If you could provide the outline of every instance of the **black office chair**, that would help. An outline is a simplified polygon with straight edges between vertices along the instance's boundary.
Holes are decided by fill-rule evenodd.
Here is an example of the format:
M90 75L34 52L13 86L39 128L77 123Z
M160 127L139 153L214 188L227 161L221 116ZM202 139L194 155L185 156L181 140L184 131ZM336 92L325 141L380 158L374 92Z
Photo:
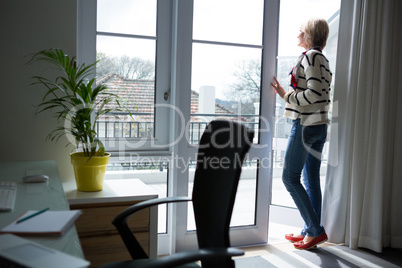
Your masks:
M149 268L156 267L200 267L193 262L201 260L202 267L211 268L219 268L234 267L234 262L231 257L243 255L243 250L230 247L229 232L229 227L239 180L243 161L250 147L255 133L239 123L223 120L215 120L208 125L200 140L192 197L171 197L144 201L130 207L117 216L113 221L133 259L134 260L117 262L101 266L105 268L118 267L145 267ZM131 232L127 224L127 220L133 213L151 206L167 203L192 201L194 210L197 236L199 248L198 250L177 253L156 259L150 259Z

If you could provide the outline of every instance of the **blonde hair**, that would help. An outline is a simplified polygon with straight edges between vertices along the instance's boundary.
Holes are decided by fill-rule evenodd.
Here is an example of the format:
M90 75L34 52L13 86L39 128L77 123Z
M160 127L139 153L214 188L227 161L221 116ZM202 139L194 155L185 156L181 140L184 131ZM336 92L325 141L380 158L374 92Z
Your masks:
M329 26L326 20L325 19L317 18L312 18L307 21L301 25L300 30L305 33L304 34L304 41L310 48L313 47L320 47L323 49L326 45L327 40L329 33Z

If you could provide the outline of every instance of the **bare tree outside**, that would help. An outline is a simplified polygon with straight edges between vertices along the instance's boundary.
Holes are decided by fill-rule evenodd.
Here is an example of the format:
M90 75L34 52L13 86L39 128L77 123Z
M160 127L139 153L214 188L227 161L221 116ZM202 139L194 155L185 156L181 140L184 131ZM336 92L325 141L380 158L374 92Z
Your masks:
M130 57L125 55L118 57L112 57L102 52L97 52L97 60L99 60L97 67L97 76L100 77L107 74L118 74L124 77L129 79L146 80L155 80L155 66L153 62L136 57Z
M236 71L233 74L237 79L235 83L231 84L227 92L231 100L240 100L241 109L240 110L242 114L255 114L254 102L259 102L260 97L261 81L261 65L260 60L254 59L249 60L245 60L238 63Z

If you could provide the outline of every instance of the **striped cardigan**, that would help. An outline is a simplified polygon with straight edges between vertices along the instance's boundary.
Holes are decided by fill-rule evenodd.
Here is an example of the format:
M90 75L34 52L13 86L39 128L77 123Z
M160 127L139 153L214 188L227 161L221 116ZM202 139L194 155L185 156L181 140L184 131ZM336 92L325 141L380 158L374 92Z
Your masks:
M299 77L296 89L291 88L289 92L284 97L286 104L284 116L291 119L295 119L300 118L300 123L303 125L329 124L328 113L329 107L332 75L327 58L319 50L313 49L309 49L305 54L301 62L299 70Z

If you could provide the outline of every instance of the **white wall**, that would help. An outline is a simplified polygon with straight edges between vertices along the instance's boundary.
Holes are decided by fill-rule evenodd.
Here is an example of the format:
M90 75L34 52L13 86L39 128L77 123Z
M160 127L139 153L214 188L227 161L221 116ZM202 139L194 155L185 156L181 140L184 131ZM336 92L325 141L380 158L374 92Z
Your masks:
M41 75L41 68L23 66L27 59L26 55L41 50L53 47L61 48L70 55L76 55L77 0L13 0L13 1L0 1L0 96L0 114L1 118L0 135L0 161L52 160L56 160L62 180L73 179L73 173L69 158L70 148L65 148L65 142L61 141L57 144L45 141L46 136L55 126L56 122L49 113L36 115L34 105L40 102L44 91L41 87L28 85L32 82L31 76L36 75Z

